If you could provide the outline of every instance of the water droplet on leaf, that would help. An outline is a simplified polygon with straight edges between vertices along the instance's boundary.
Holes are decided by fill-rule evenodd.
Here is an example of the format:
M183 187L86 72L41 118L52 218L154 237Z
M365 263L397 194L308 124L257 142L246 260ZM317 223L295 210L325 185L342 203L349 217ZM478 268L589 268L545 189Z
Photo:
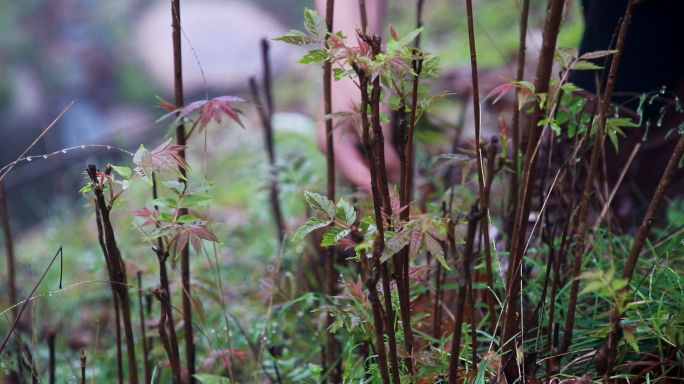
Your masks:
M31 158L30 156L25 159L30 162L31 160L32 162L32 156Z

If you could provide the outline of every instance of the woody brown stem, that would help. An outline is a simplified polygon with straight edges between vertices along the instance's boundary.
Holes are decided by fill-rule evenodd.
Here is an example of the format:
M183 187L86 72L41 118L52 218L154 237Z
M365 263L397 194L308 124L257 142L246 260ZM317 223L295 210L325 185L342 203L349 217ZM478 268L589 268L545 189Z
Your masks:
M103 191L103 187L98 181L96 174L96 166L90 163L87 170L95 197L95 203L99 214L102 227L102 234L104 235L105 257L108 261L111 284L118 297L124 329L124 334L126 345L128 364L129 382L132 384L138 384L137 363L135 356L135 345L131 322L131 312L127 281L125 273L125 265L118 248L109 214L111 207L107 205Z
M167 292L164 290L155 290L154 291L155 298L161 303L161 311L158 326L158 330L161 342L166 352L171 366L174 383L182 383L181 373L179 359L175 358L168 336L166 332L165 325L167 318L169 312L170 314L170 306Z
M542 107L536 102L527 130L530 134L525 156L521 183L522 187L518 199L510 251L510 262L507 274L507 286L503 314L503 328L500 340L505 354L503 361L512 361L515 353L515 344L512 340L518 331L517 310L518 298L520 291L519 281L521 274L523 253L532 195L534 188L535 174L538 157L537 144L540 139L543 127L536 125L542 113ZM541 93L548 92L553 63L556 44L562 18L564 0L551 0L546 20L541 54L536 76L535 87L536 92ZM516 364L506 364L505 371L508 382L512 383L519 378L519 370Z
M458 287L456 307L454 311L454 329L452 339L451 356L449 370L449 384L457 384L458 374L457 374L459 363L460 347L462 332L462 326L466 301L466 295L468 288L467 284L470 272L470 264L473 252L478 222L481 216L481 211L477 209L477 203L472 206L468 221L466 241L462 255L458 280L459 287ZM453 258L457 260L455 236L455 224L453 220L449 220L448 237Z

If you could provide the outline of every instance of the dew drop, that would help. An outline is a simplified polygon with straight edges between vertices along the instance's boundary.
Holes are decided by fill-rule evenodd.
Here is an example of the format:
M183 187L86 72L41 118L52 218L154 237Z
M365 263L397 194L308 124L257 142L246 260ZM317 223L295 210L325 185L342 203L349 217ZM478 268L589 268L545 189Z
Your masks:
M666 90L666 86L662 86L661 91L660 89L660 94L663 95L664 95Z
M31 158L30 156L25 159L30 162L31 160L32 162L32 156Z
M67 153L67 151L68 150L64 149L60 152L65 153Z
M6 369L5 371L5 375L9 376L10 375L10 371Z
M43 155L43 158L46 159L49 157L47 155Z
M222 331L224 331L228 330L227 329L226 325L225 327L224 325L222 329L224 330Z
M85 147L85 145L82 145L81 148L84 149Z
M216 330L215 329L211 329L211 333L215 334L216 332Z
M107 149L111 149L111 146L107 146Z
M262 339L263 341L267 341L268 339L265 335Z
M49 292L49 296L52 296L53 294L53 292Z
M297 317L302 318L304 314L303 311L298 311L297 313ZM683 242L684 244L684 241L682 241Z

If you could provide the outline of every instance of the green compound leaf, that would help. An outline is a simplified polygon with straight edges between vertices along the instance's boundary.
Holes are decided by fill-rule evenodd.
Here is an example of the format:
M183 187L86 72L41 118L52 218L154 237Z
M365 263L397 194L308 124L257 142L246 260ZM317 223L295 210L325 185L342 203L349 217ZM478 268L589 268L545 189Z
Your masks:
M168 198L158 198L153 200L152 199L152 204L156 206L163 207L167 207L174 208L177 206L178 202L177 200Z
M287 32L284 36L271 39L277 41L283 41L290 44L300 45L304 45L314 43L318 41L308 36L304 33L300 31L294 30L290 30L292 31Z
M328 58L328 55L326 51L322 50L311 50L300 60L296 62L302 64L307 64L318 63Z
M304 15L305 19L305 27L308 32L314 36L320 41L324 40L328 31L326 26L325 21L321 15L316 11L305 7Z
M343 222L348 226L353 225L356 221L356 213L353 207L347 202L341 198L337 205L337 213L336 218Z
M292 241L296 242L302 239L309 233L316 229L324 227L330 224L332 220L321 218L309 218L305 223L296 230L293 236Z
M112 166L112 168L115 172L121 176L127 178L125 179L129 179L131 175L131 169L127 167L123 166Z
M186 189L185 194L189 195L208 190L209 189L214 187L214 182L212 181L205 180L198 183L193 183L189 185Z
M336 243L350 232L350 230L346 228L337 226L334 226L329 228L323 236L321 246L325 247Z
M190 195L184 197L180 205L180 208L189 208L208 205L213 200L213 196L203 195Z
M322 214L328 216L331 220L336 216L336 211L335 204L326 197L320 194L312 192L306 191L305 190L304 195L307 202L308 202L312 209Z
M162 184L178 195L182 195L185 188L185 184L184 183L173 180L169 181L166 181L162 182Z

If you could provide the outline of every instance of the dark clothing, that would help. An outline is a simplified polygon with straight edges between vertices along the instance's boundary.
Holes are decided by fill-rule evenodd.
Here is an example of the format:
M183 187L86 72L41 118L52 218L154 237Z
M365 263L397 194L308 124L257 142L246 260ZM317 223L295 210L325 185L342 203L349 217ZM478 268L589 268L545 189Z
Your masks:
M613 90L617 93L626 92L642 93L661 90L663 86L669 91L675 92L684 78L684 0L653 0L640 3L634 10ZM582 0L586 26L580 48L580 55L584 53L609 49L612 40L617 38L618 21L623 17L629 0ZM570 82L593 93L595 92L595 71L584 70L571 72ZM621 104L631 99L625 106L636 109L638 105L638 97L630 96L616 95L614 101ZM599 65L603 65L604 61L603 58L593 61ZM651 113L657 113L654 107Z
M605 142L606 179L610 189L614 188L620 174L628 164L629 156L637 144L641 146L636 156L629 166L625 178L620 185L611 206L615 217L625 231L632 230L641 221L678 139L676 129L684 120L684 116L673 108L675 97L684 98L684 0L655 0L639 3L633 12L615 82L612 102L627 108L620 109L620 116L642 121L642 127L624 128L626 136L619 139L619 151L615 149L609 140ZM619 23L625 12L629 0L582 0L586 26L578 54L615 48ZM593 111L596 79L601 76L602 70L574 70L569 77L570 82L588 91L585 112ZM684 192L684 169L680 169L669 190L671 195ZM654 100L649 96L643 106L642 117L636 114L642 93L660 96ZM559 148L559 154L569 156L571 142L563 140ZM581 193L584 181L574 186L577 197ZM597 65L604 66L604 57L592 61ZM606 72L610 68L611 60L607 60ZM668 92L659 93L664 87Z

